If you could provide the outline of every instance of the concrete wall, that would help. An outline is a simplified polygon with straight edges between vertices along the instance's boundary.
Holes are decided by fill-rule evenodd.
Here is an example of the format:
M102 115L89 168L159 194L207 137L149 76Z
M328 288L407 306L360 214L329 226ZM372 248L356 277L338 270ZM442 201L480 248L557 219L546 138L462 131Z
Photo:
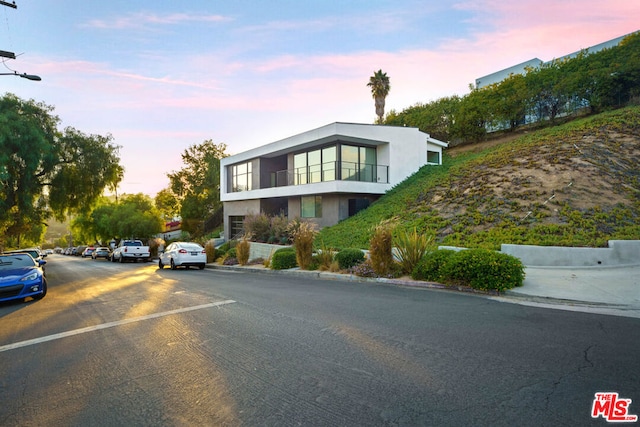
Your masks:
M527 266L608 266L631 265L640 265L640 240L610 240L607 248L585 248L523 245L501 244L501 252L517 257Z
M249 259L252 260L259 258L265 259L269 259L272 254L278 249L287 247L291 246L279 245L275 245L263 243L254 242L250 242L250 254Z

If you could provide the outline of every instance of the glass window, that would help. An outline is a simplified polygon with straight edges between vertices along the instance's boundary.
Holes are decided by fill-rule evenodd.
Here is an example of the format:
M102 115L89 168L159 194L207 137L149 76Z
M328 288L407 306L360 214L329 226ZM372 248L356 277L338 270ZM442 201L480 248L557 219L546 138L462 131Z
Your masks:
M247 191L252 189L252 165L251 161L246 163L231 166L231 182L232 186L231 191L234 192Z
M307 152L294 155L294 185L308 184L307 173Z
M431 151L427 151L427 163L434 164L440 164L440 159L439 152Z
M357 147L345 145L341 145L341 176L342 180L357 180L358 178L359 151Z
M310 183L314 183L321 182L321 150L316 150L307 153L307 157L309 180Z
M376 180L376 149L371 147L360 147L360 181L375 182Z
M336 179L336 146L328 147L322 150L322 181L332 181Z
M322 218L322 196L301 196L301 218Z

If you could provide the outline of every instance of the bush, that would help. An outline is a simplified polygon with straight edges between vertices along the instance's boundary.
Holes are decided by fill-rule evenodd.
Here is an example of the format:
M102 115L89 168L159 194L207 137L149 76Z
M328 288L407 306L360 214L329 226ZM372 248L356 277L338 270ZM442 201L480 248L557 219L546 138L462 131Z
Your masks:
M301 269L308 270L311 263L313 252L313 243L317 232L313 223L309 222L300 222L292 233L296 256L296 260Z
M261 242L267 242L270 236L271 220L266 214L262 212L258 214L250 214L245 216L243 223L243 227L245 234L251 235L256 241Z
M443 267L445 266L449 259L455 252L454 250L446 249L442 249L428 253L424 256L422 258L414 268L411 274L411 277L416 280L443 282L447 279L443 275Z
M342 250L335 255L335 260L338 262L341 269L347 269L352 267L364 261L365 257L363 251L359 249L355 248L347 248Z
M210 240L206 242L204 246L207 257L207 263L211 263L215 262L218 257L222 256L225 252L215 248L214 240Z
M220 252L225 253L231 248L231 241L227 241L220 245L220 247L218 249Z
M250 243L247 237L248 236L244 236L238 243L235 249L236 251L238 262L239 264L244 266L248 263L250 254Z
M369 252L371 265L376 274L383 277L388 275L393 268L394 260L392 250L392 230L390 224L385 222L382 222L374 228L370 244Z
M469 249L454 253L443 267L443 273L450 283L468 285L475 289L504 291L515 287L522 286L525 274L522 262L517 257L485 249Z
M411 274L416 266L425 255L429 249L433 236L424 234L419 234L416 228L414 228L413 233L405 232L399 232L396 240L396 244L400 266L404 274Z
M296 253L294 248L282 248L275 251L271 259L271 269L278 270L293 268L297 266L296 257Z

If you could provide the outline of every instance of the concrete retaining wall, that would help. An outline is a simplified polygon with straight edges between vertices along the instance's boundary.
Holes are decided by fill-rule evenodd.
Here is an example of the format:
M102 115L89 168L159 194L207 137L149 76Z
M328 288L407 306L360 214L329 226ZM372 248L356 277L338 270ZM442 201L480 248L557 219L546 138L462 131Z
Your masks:
M279 245L275 245L263 243L254 242L250 242L250 254L249 259L252 260L259 258L268 259L276 250L282 248L289 247L291 246Z
M583 248L503 244L501 246L501 252L514 256L520 259L525 266L608 266L631 265L640 265L640 240L610 240L607 248Z

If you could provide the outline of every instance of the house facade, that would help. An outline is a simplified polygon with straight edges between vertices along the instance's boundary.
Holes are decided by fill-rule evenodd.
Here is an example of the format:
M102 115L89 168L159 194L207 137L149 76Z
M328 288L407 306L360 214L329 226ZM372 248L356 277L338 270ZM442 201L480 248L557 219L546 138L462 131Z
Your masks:
M298 217L313 220L321 227L333 225L367 207L387 191L427 164L438 165L442 164L442 151L448 144L435 139L415 128L346 123L333 123L328 125L225 158L221 160L220 195L224 211L224 234L226 239L234 238L242 232L242 223L246 215L263 212L269 215L283 214L291 219Z

